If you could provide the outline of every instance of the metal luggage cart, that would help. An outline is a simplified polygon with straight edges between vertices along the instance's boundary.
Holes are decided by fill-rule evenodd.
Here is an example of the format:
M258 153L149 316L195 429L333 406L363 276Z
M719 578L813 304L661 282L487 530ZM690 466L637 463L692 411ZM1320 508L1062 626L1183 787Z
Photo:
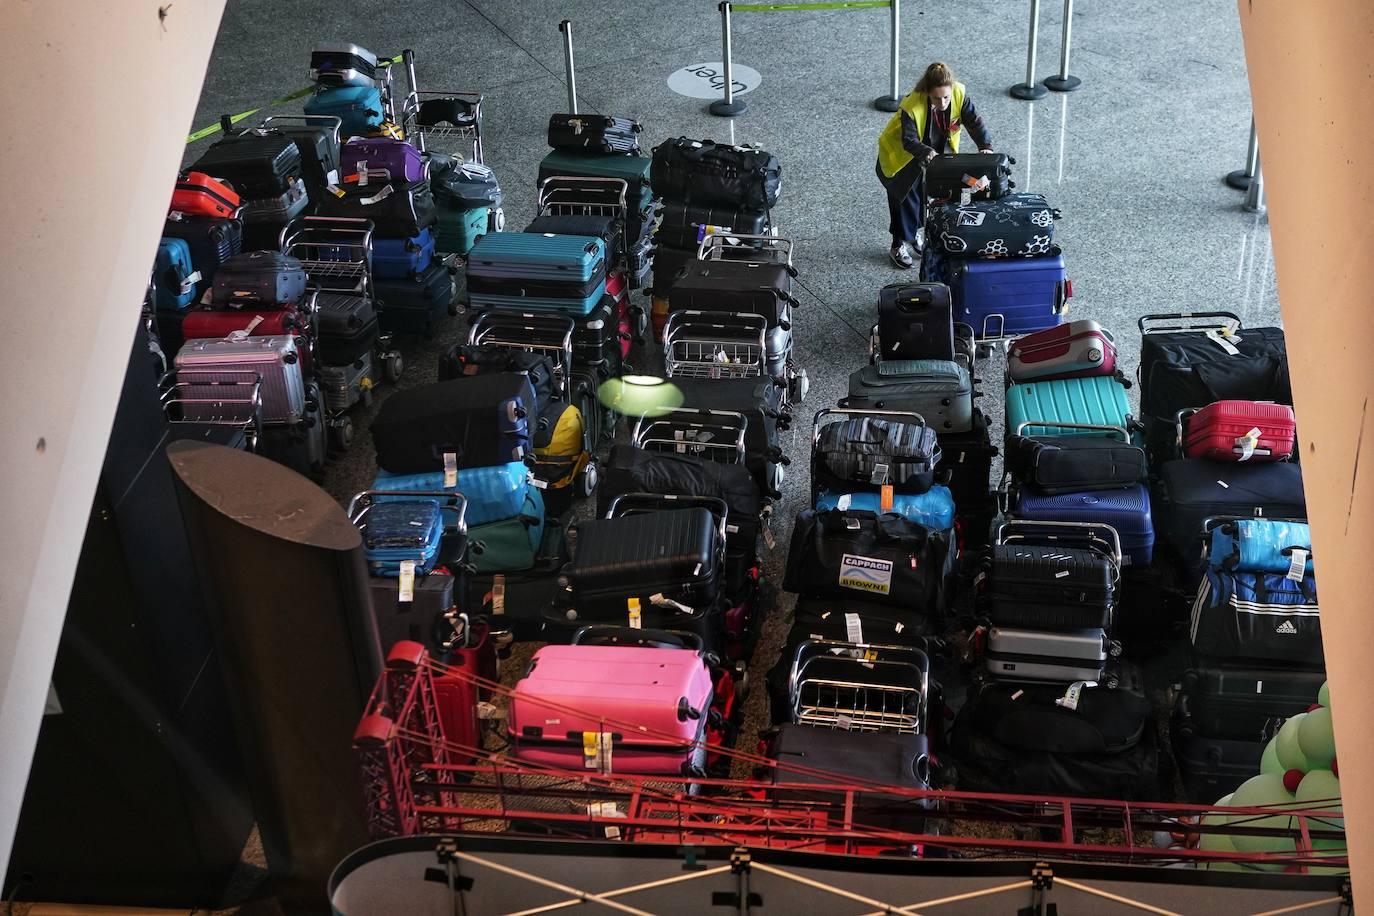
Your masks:
M747 263L784 265L793 279L798 274L792 262L794 244L792 239L772 234L763 235L723 232L709 232L698 243L697 256L698 260L719 261L727 260Z
M929 682L929 658L920 648L869 644L858 644L832 640L806 640L794 651L788 686L794 723L854 731L889 731L914 734L925 733Z
M468 344L478 346L494 346L534 353L548 357L552 362L560 399L568 403L572 402L571 379L573 364L573 336L576 323L569 317L564 316L491 310L482 313L471 323L468 336Z
M200 428L208 439L210 434L206 427L242 430L247 450L255 451L262 432L261 403L261 379L256 372L226 370L202 371L185 369L166 373L159 381L159 399L164 415L170 424L187 429Z
M620 260L623 266L628 267L633 246L629 237L630 211L627 200L628 182L623 179L595 177L563 176L549 176L539 182L536 204L536 216L552 215L559 216L595 216L619 219L622 227Z
M403 128L406 138L413 140L421 151L432 149L461 159L484 163L484 150L482 132L482 114L483 94L473 90L419 90L416 77L414 51L404 49L402 56L410 91L402 102L397 117L392 118ZM428 116L420 114L425 102L443 102L448 100L451 104L451 117L434 117L431 110L437 106L429 105L431 112Z
M664 329L663 345L667 377L701 378L740 378L761 377L766 374L767 351L766 347L767 321L760 315L684 310L670 313Z
M707 460L740 465L745 459L745 435L747 420L742 413L728 411L712 410L676 409L662 416L640 418L632 433L632 444L644 450L692 455Z
M349 502L347 512L350 519L361 532L366 533L368 515L378 503L387 501L434 502L439 505L444 518L444 531L436 566L458 567L465 563L469 546L466 519L467 498L457 490L443 491L365 490L354 495Z

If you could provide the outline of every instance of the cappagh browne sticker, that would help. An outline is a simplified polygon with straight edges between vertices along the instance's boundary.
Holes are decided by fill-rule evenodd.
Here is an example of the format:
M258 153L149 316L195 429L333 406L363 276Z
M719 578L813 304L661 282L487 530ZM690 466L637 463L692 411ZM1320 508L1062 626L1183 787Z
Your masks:
M893 566L891 561L855 555L843 554L838 583L842 587L885 595L890 594Z

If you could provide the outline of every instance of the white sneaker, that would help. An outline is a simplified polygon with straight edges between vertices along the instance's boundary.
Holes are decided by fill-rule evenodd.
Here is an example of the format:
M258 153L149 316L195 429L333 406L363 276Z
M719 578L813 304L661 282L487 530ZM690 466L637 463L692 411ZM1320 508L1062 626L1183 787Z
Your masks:
M914 260L910 244L903 242L890 249L890 256L895 266L904 269L911 269L914 265Z

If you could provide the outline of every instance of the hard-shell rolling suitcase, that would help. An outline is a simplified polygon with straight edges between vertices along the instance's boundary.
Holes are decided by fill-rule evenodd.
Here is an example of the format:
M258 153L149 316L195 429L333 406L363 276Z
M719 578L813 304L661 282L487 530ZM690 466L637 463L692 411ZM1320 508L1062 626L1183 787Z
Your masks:
M438 375L440 381L471 376L504 373L517 373L525 375L529 380L535 396L535 414L542 418L559 392L558 373L554 359L544 353L521 350L499 344L485 344L459 343L450 348L439 360ZM536 448L548 437L548 424L540 420L534 437Z
M690 650L587 645L542 647L533 655L528 672L513 689L509 714L509 732L515 757L530 762L569 770L687 776L703 773L705 763L705 733L714 692L711 674L701 654Z
M444 571L436 571L426 575L416 577L408 594L408 600L402 600L399 578L371 577L369 589L381 644L389 647L402 640L413 640L436 648L436 637L444 628L443 615L455 606L455 577Z
M496 374L462 378L396 391L382 403L371 426L379 467L394 473L419 473L445 470L448 463L459 469L523 461L531 450L531 430L535 420L535 397L527 376Z
M693 260L688 263L673 281L668 297L671 311L691 310L714 311L762 315L771 329L791 323L791 307L798 303L792 293L793 268L788 264L777 263L769 264L724 260Z
M368 351L345 363L323 363L317 367L317 375L327 414L341 414L360 402L375 383L373 353ZM341 450L347 447L347 440L340 439L332 443Z
M545 527L545 509L540 491L535 487L526 491L520 512L516 516L468 528L468 536L470 547L467 561L473 572L483 574L526 571L535 566Z
M1202 805L1213 805L1220 799L1232 793L1243 783L1258 774L1265 745L1265 741L1229 739L1198 734L1181 734L1171 730L1171 742L1175 760L1185 796L1189 802Z
M226 136L216 142L190 167L190 171L208 174L229 182L243 199L248 200L277 197L288 191L293 184L300 181L302 169L300 153L293 140L272 132L252 130Z
M428 337L433 332L434 326L450 313L454 298L452 274L443 262L435 260L417 274L398 279L375 279L374 290L378 303L378 317L381 330L386 333L420 334Z
M1133 428L1131 408L1124 384L1116 377L1093 377L1029 382L1010 386L1006 393L1006 431L1008 435L1020 435L1029 437L1086 435L1101 436L1101 427L1113 427L1130 432Z
M362 531L364 549L371 575L391 578L400 577L403 563L413 563L413 571L421 575L429 573L437 561L445 527L441 508L434 500L395 501L371 505L356 521Z
M989 571L989 616L994 626L1051 630L1076 630L1111 627L1118 575L1113 560L1101 552L1084 548L1024 543L1006 543L993 546Z
M1180 459L1166 463L1161 467L1154 508L1156 527L1178 557L1192 567L1198 566L1204 521L1209 518L1240 517L1305 518L1307 514L1300 465L1287 462L1261 464L1207 461L1203 459Z
M990 259L1042 257L1054 255L1057 251L1053 243L1054 221L1058 214L1041 195L1018 193L987 201L974 201L967 205L953 203L931 206L926 221L927 244L939 246L948 254L963 258Z
M1248 667L1241 665L1226 665L1207 659L1196 659L1198 663L1183 674L1175 733L1193 733L1238 740L1264 741L1274 736L1284 720L1309 710L1327 676L1323 670L1305 670L1287 666Z
M950 489L941 485L935 485L924 494L893 494L890 506L884 507L883 497L879 493L867 492L837 492L824 491L818 494L814 502L814 508L818 511L837 509L844 511L851 509L876 513L887 512L896 514L926 527L938 530L945 530L954 526L955 504Z
M1209 568L1205 573L1192 608L1190 638L1194 651L1220 660L1243 659L1256 663L1275 663L1282 666L1321 668L1324 663L1318 601L1315 580L1310 574L1296 581L1276 574L1238 572L1234 573Z
M969 190L973 200L995 200L1006 196L1014 186L1011 176L1015 160L1007 154L977 152L938 155L925 164L923 189L926 197L938 200L959 200L963 190Z
M200 299L205 291L212 286L215 274L222 263L243 250L242 224L236 219L200 216L186 216L175 212L170 214L163 227L163 237L181 239L189 245L193 269L202 275L196 287L195 299Z
M627 154L639 152L639 134L642 130L641 124L631 119L599 115L577 114L554 114L550 116L547 135L549 147L556 149L596 152L607 154Z
M467 265L467 288L471 305L476 308L513 308L524 311L555 311L579 317L589 315L605 293L607 267L605 242L599 238L584 236L563 236L526 233L494 233L482 237L469 253Z
M378 61L376 55L368 49L351 43L330 42L317 45L312 51L310 61L311 79L324 86L353 86L374 87Z
M1006 747L1024 751L1075 754L1117 753L1135 747L1152 724L1149 717L1151 709L1138 670L1132 668L1126 679L1130 684L1116 687L1079 685L1076 690L1069 685L1016 685L989 683L970 698L965 708L971 725Z
M166 312L177 312L190 307L195 300L195 293L200 277L193 267L190 248L183 239L160 239L152 274L155 309Z
M620 218L607 215L569 214L542 214L534 218L524 231L533 234L569 235L601 238L604 242L607 255L612 263L623 263L626 254L624 224Z
M216 218L230 218L235 216L241 205L242 199L240 193L232 186L203 172L192 171L178 178L169 209L187 216L198 216Z
M437 251L446 254L467 255L480 237L490 231L492 209L487 206L480 206L467 209L451 209L440 205L438 212L438 217L434 228Z
M298 424L305 416L305 389L294 336L200 339L186 340L174 359L177 371L192 370L198 381L189 388L193 398L201 383L212 389L215 381L235 381L246 372L256 373L259 379L263 423Z
M429 267L434 258L436 244L433 229L429 226L410 238L372 238L372 268L374 278L385 280L409 279Z
M375 85L348 86L320 86L304 104L304 114L332 116L341 118L341 133L345 137L364 134L380 125L383 121L385 109L379 88Z
M244 228L244 248L248 250L278 250L282 233L289 223L306 212L311 203L304 180L296 179L288 191L276 197L246 200L240 212Z
M1117 348L1113 335L1093 320L1077 320L1016 339L1009 344L1007 376L1013 382L1021 382L1115 374Z
M455 483L446 486L446 473L441 471L412 474L396 474L380 469L372 485L374 490L429 493L453 491L461 493L465 497L464 521L471 528L515 517L523 511L530 485L528 468L523 462L516 461L491 466L464 468L456 472ZM401 497L378 496L378 503Z
M384 137L353 137L343 144L340 155L340 168L342 176L346 177L358 174L360 170L386 170L394 181L406 183L425 181L428 177L427 164L419 149L405 141Z
M311 381L305 387L303 420L293 423L265 424L258 442L257 453L291 468L304 476L316 479L323 470L329 448L326 424L323 414L323 397L316 383Z
M295 307L271 307L254 309L251 304L241 308L193 308L182 314L180 323L181 333L185 339L210 338L225 338L240 332L251 337L294 337L296 341L296 352L301 364L302 374L309 375L312 371L313 343L308 318Z
M898 283L885 285L879 293L878 320L879 358L897 360L954 360L957 355L950 288L941 283Z
M334 292L323 292L316 297L317 317L316 353L321 363L340 366L356 362L374 348L379 333L377 315L374 303L366 297Z
M1296 427L1293 408L1282 404L1223 399L1192 411L1183 411L1180 416L1183 456L1191 458L1206 458L1217 461L1236 461L1271 462L1292 458L1295 446Z
M1011 513L1014 518L1038 521L1092 522L1110 525L1119 534L1122 565L1144 567L1152 562L1156 535L1153 522L1149 492L1144 483L1137 483L1125 488L1109 489L1052 494L1042 494L1029 487L1020 487Z
M627 182L627 199L632 211L641 212L653 195L649 183L651 161L649 157L634 155L608 155L579 151L553 150L540 161L538 176L539 183L554 177L586 177L619 179ZM626 227L632 237L637 238L642 227L636 224Z
M1304 522L1259 518L1225 520L1211 527L1208 563L1225 570L1293 574L1313 572L1310 527ZM1297 554L1299 550L1306 554L1305 560Z
M923 280L947 283L950 288L955 312L955 320L973 327L978 339L992 339L1028 333L1059 325L1072 292L1062 254L1051 254L1046 256L994 260L976 259L933 259L939 265L928 273L923 270ZM927 252L933 251L935 246L927 246Z
M305 294L307 276L299 259L276 251L249 251L232 257L225 262L216 273L212 289L212 303L217 306L236 307L246 304L251 308L263 305L293 305L300 302Z
M778 425L789 421L783 402L784 389L767 379L710 379L676 378L672 382L683 395L683 409L723 410L742 414L746 420L745 439L745 462L753 474L761 492L766 494L780 493L783 476L782 464L784 457L779 444Z
M875 787L888 786L917 791L929 791L931 769L928 739L926 735L835 730L785 722L771 743L770 756L778 762L771 775L775 785L873 785L873 790L857 792L849 800L856 831L866 827L919 833L924 831L924 817L934 800L915 795L885 793ZM844 792L775 788L771 795L780 802L799 801L803 803L822 801L845 806L847 800Z
M986 416L975 406L971 431L962 434L938 433L937 438L941 448L940 470L949 474L948 485L953 496L958 515L967 522L962 528L967 546L976 547L986 543L989 525L977 523L985 515L990 519L992 506L991 491L992 461L1000 452L993 444Z
M1098 681L1103 678L1109 653L1109 645L1104 628L1095 628L1049 631L994 626L988 630L985 669L996 679L1011 681L1051 682Z
M973 403L975 395L972 378L966 364L951 360L927 359L892 359L879 361L862 367L850 374L848 395L842 403L845 408L905 411L919 414L939 434L969 432L973 425Z
M1046 495L1104 489L1126 489L1146 479L1148 469L1144 448L1122 440L1127 436L1104 428L1104 436L1058 436L1028 437L1012 434L1007 437L1005 467L1019 482L1033 488L1035 492Z
M300 152L302 165L302 176L307 187L310 201L318 201L328 192L329 185L337 185L340 180L340 119L332 116L278 116L267 117L262 123L262 128L274 131L293 140Z
M770 220L766 211L689 204L680 200L669 200L664 202L661 217L655 237L659 244L694 252L707 234L715 233L761 235L769 229Z

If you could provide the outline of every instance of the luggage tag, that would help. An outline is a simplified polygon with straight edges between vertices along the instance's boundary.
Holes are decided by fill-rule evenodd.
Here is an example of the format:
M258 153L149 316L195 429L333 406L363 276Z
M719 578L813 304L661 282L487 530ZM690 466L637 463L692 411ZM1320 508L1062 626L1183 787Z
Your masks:
M973 192L971 188L965 187L960 189L960 206L966 207L971 205Z
M202 275L200 271L196 270L187 275L180 286L179 295L185 295L191 292L196 284L202 279Z
M1235 445L1240 451L1240 456L1237 460L1242 462L1248 460L1252 457L1256 450L1261 432L1258 428L1253 428L1242 436L1235 439Z
M583 732L583 755L585 768L594 770L603 775L611 773L612 742L612 734L605 732Z
M847 511L850 507L852 503L852 495L847 493L838 497L835 507L841 511Z
M443 454L444 468L444 488L449 489L457 486L458 472L456 462L457 458L455 453L447 452Z
M633 629L642 629L642 616L640 599L636 597L627 599L628 611L628 626Z
M532 486L538 489L546 489L548 485L547 481L544 480L535 476L532 471L527 471L527 482Z
M367 160L359 160L356 167L355 177L359 188L368 186Z
M864 643L861 617L857 613L845 612L845 621L847 640L852 643L859 644Z
M776 548L776 539L771 530L771 524L773 515L771 506L767 506L761 514L763 523L762 534L766 548L771 551Z
M1236 356L1240 355L1239 349L1233 345L1232 341L1237 342L1241 341L1240 337L1228 334L1221 330L1213 329L1205 332L1205 337L1215 343L1220 347L1229 355Z
M1296 547L1291 548L1289 568L1285 577L1289 581L1301 582L1304 578L1306 565L1309 553L1306 549Z
M886 463L880 463L875 465L869 481L871 485L885 485L888 479L889 467Z
M881 488L880 493L880 511L884 513L892 512L894 508L894 489L892 485L884 483Z
M500 616L505 614L505 601L506 583L504 575L498 574L493 577L493 581L491 595L491 604L493 616Z
M1080 702L1083 690L1088 687L1097 687L1097 681L1077 681L1070 684L1063 696L1055 700L1056 705L1075 712Z
M416 560L403 560L400 564L399 587L398 601L404 603L414 602L414 584L416 565Z
M243 330L246 334L251 336L252 332L266 319L261 315L256 315Z
M625 817L615 802L600 802L587 805L589 816L607 818ZM621 835L620 828L613 825L609 825L604 828L606 837L610 839L619 839Z
M359 201L360 205L370 205L378 203L388 197L393 193L393 189L391 185L387 184L375 195L369 198L366 198Z

